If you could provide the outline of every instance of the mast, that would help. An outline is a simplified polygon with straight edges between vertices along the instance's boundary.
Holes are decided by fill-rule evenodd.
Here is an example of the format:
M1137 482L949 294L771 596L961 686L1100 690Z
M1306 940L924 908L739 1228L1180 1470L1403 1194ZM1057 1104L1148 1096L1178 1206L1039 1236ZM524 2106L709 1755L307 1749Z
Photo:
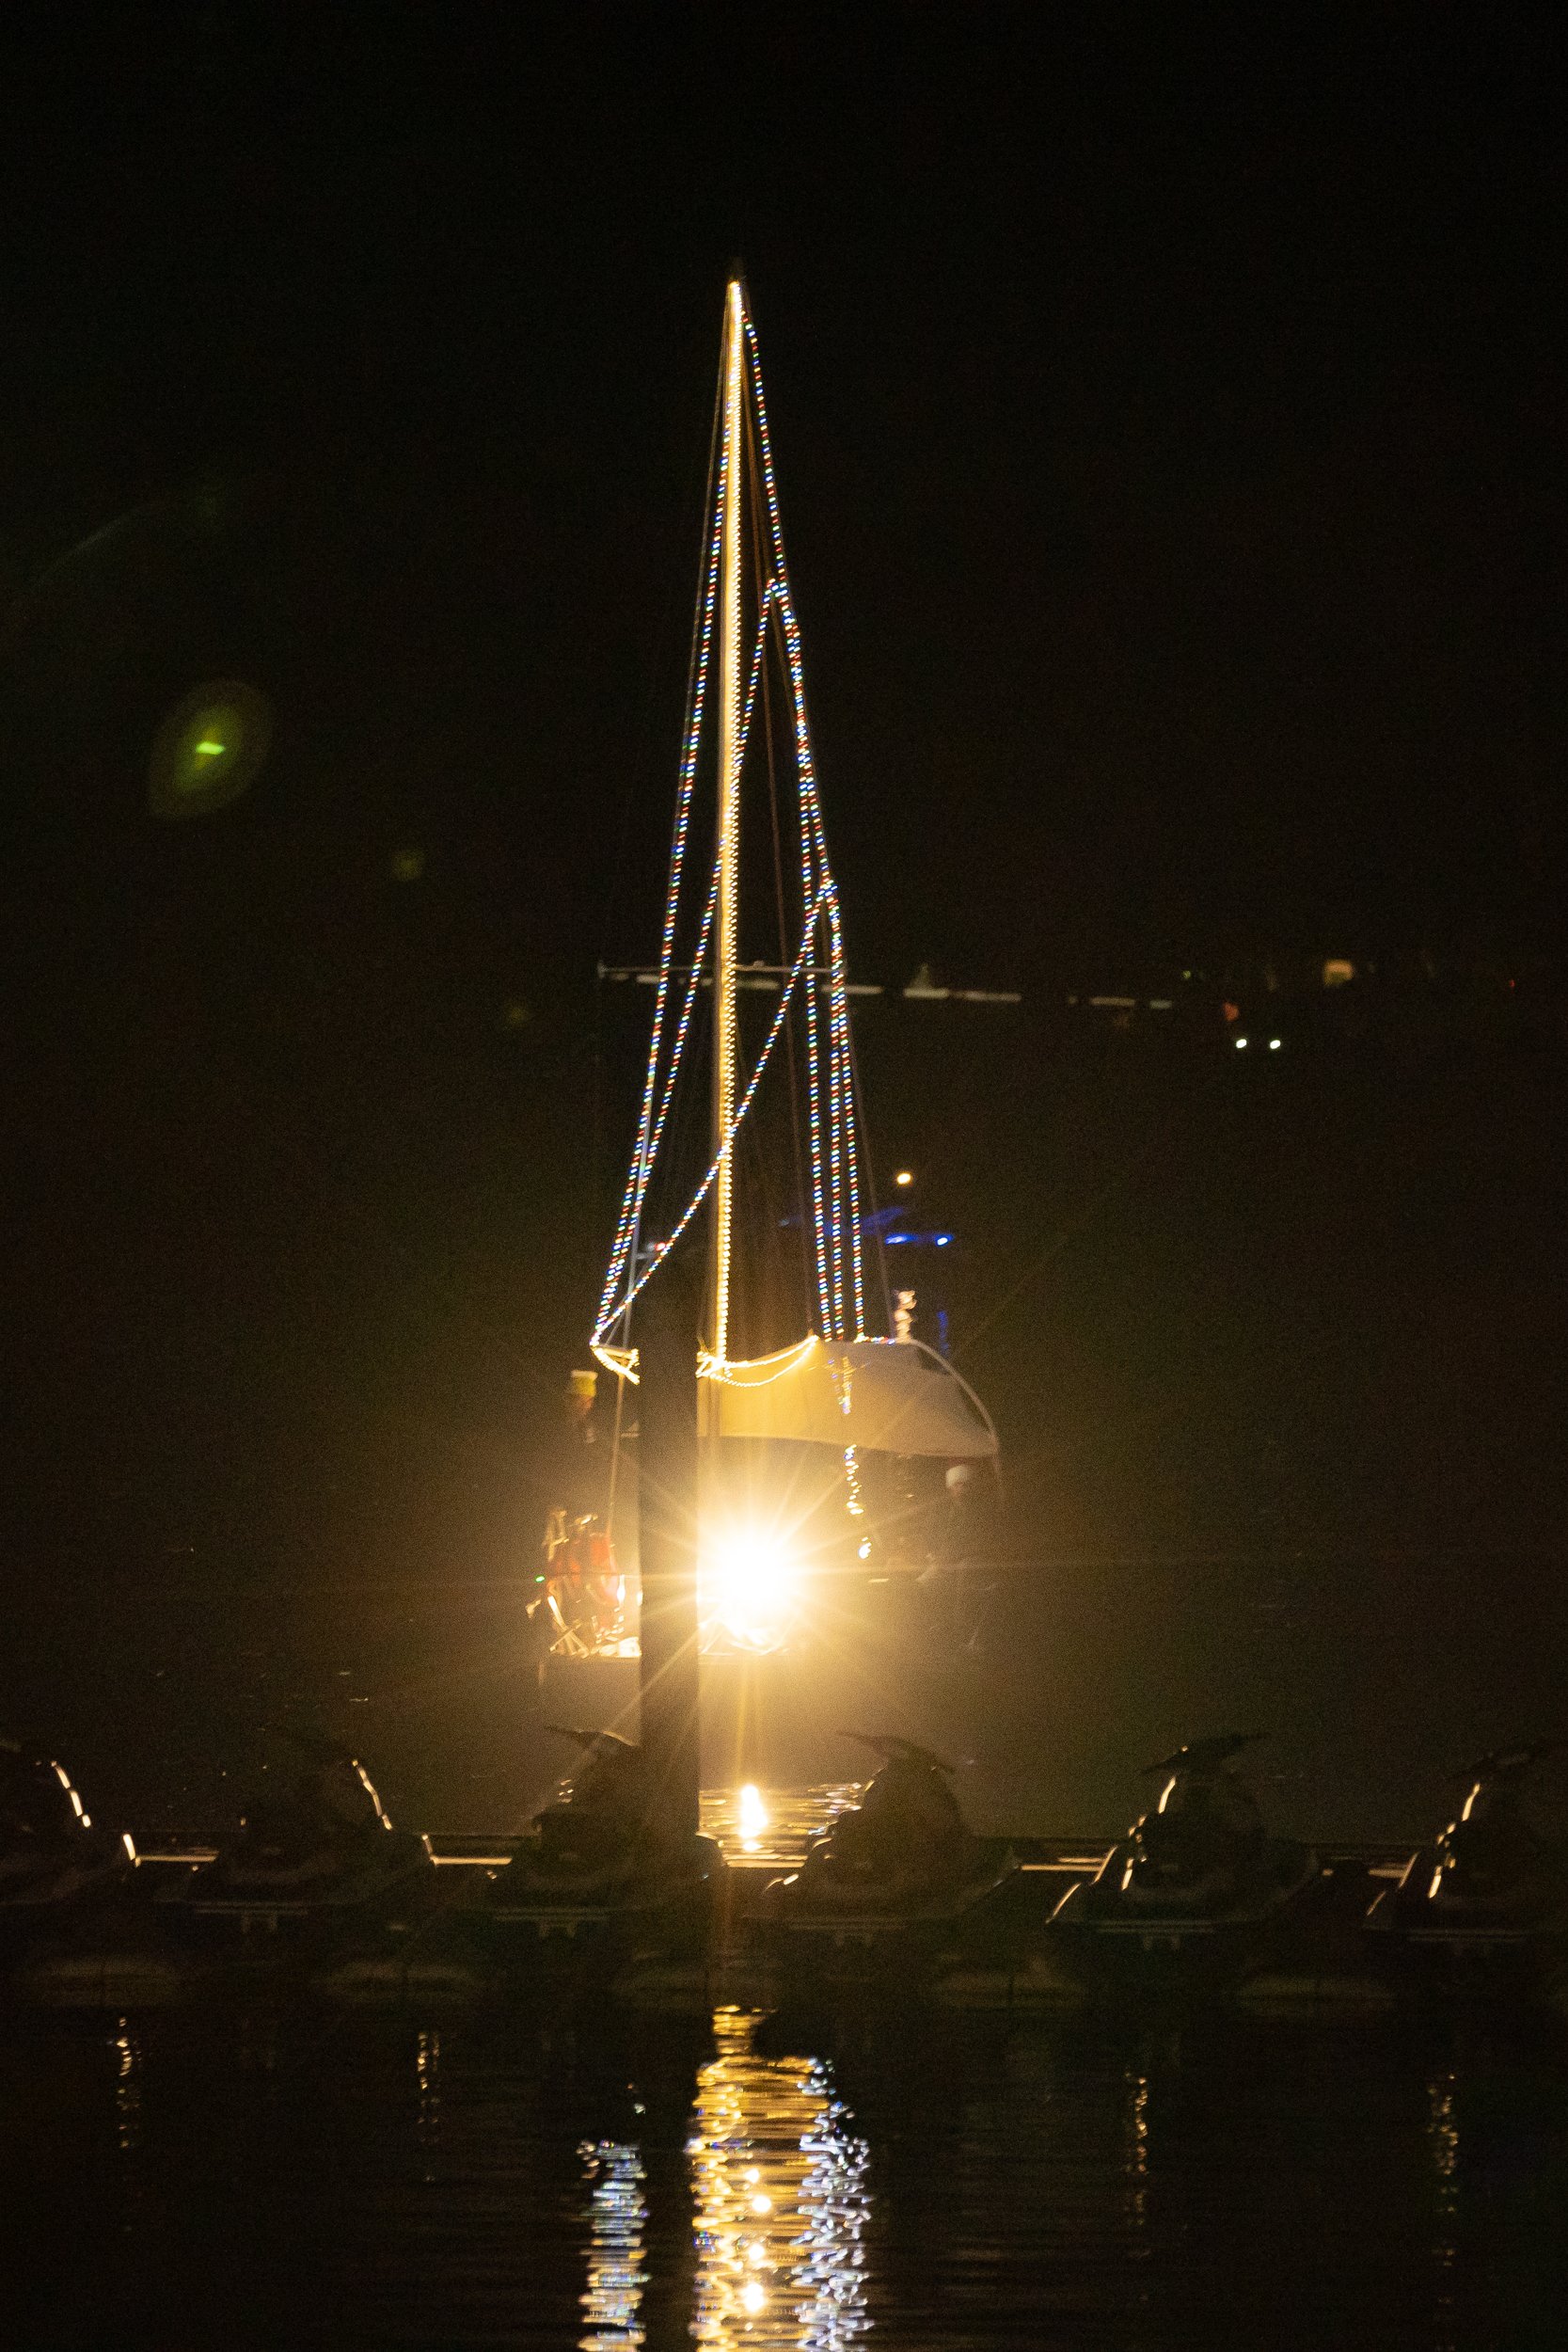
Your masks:
M713 1151L718 1161L712 1221L712 1355L720 1364L727 1359L733 1213L733 1159L726 1143L735 1117L737 1047L737 987L740 765L742 745L741 545L745 319L743 285L737 275L728 283L725 311L720 524L720 635L718 882L715 915Z

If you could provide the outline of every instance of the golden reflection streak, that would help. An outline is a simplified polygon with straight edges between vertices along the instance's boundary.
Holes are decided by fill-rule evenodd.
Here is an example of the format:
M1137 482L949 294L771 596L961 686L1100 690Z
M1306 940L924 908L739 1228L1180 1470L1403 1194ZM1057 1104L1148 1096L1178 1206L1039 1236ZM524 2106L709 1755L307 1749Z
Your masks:
M1437 2274L1434 2316L1442 2334L1434 2340L1440 2352L1449 2352L1454 2341L1455 2303L1455 2273L1458 2252L1460 2137L1455 2100L1456 2075L1451 2070L1435 2076L1427 2084L1427 2137L1435 2187L1433 2260Z
M591 2191L587 2288L580 2300L587 2327L578 2340L578 2352L629 2352L646 2343L641 2317L642 2294L648 2276L644 2264L647 2214L644 2168L638 2146L600 2140L581 2143L578 2153Z
M441 2044L439 2032L420 2030L418 2035L415 2062L419 2102L418 2135L420 2147L426 2157L425 2182L434 2182L436 2175L430 2166L440 2142L441 2114L440 2073Z
M810 1844L841 1812L860 1800L863 1787L859 1781L795 1788L763 1789L750 1783L737 1789L708 1788L702 1791L701 1822L703 1833L720 1842L727 1861L799 1867Z
M113 2045L117 2061L115 2102L118 2144L122 2154L129 2154L138 2147L141 2135L141 2048L124 2015L118 2018L118 2032Z
M748 1853L759 1852L762 1834L770 1826L771 1817L756 1784L747 1783L739 1789L737 1810L742 1851Z
M1125 2069L1123 2078L1126 2096L1123 2170L1129 2188L1129 2210L1135 2235L1141 2237L1148 2219L1150 2134L1148 2110L1149 2097L1149 2078L1132 2067Z
M841 2352L867 2331L865 2256L861 2241L870 2211L866 2142L853 2132L823 2060L801 2057L765 2058L752 2050L757 2014L723 2008L713 2018L719 2054L698 2073L693 2133L688 2142L693 2186L697 2259L693 2341L717 2352L742 2352L742 2347L798 2346L804 2352Z

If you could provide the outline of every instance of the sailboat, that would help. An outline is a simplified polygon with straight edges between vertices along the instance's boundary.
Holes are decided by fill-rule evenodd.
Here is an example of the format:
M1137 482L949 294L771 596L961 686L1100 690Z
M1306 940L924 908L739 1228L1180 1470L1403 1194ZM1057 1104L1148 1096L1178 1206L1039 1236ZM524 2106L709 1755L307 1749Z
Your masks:
M992 1461L998 1439L988 1411L947 1359L916 1338L866 1262L877 1238L869 1165L863 1149L842 909L832 867L806 701L800 633L785 551L757 336L741 276L727 284L702 563L659 960L643 977L654 990L645 1072L630 1163L591 1342L597 1363L615 1377L618 1439L637 1379L636 1312L650 1284L701 1216L706 1218L705 1309L698 1361L702 1459L699 1554L705 1640L767 1646L775 1639L801 1549L834 1573L888 1575L928 1559L904 1559L890 1526L911 1516L877 1508L881 1470L912 1465ZM777 960L742 961L743 787L767 770ZM747 1216L740 1197L743 1148L761 1127L768 1092L788 1102L801 1198L791 1213ZM794 1280L769 1281L759 1268L781 1238L795 1250ZM692 1163L689 1097L707 1078L704 1147ZM706 810L713 821L711 863L696 852ZM877 1300L891 1329L872 1329Z

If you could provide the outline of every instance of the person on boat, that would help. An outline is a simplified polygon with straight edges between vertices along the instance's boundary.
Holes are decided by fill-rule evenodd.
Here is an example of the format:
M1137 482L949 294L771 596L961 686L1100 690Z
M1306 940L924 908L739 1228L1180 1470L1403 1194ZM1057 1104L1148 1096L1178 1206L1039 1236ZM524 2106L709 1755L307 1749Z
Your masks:
M603 1643L619 1640L623 1630L625 1601L625 1582L616 1566L610 1538L596 1514L584 1520L580 1533L584 1552L586 1597L596 1638Z
M620 1640L623 1631L626 1581L618 1573L608 1536L596 1514L582 1514L569 1520L563 1510L551 1513L546 1539L546 1593L552 1623L565 1642L591 1650Z

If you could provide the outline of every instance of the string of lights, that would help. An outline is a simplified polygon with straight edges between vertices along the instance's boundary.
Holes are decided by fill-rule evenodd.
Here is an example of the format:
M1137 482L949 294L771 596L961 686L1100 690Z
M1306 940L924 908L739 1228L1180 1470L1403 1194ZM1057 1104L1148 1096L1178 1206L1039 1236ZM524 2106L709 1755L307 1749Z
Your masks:
M636 1231L674 1096L676 1079L698 994L719 897L720 868L716 859L668 1065L658 1108L639 1157L634 1159L633 1173L618 1227L600 1305L600 1321L610 1310L635 1253ZM770 581L763 596L740 735L742 756L749 735L766 651L768 619L774 590ZM668 957L661 960L659 981L666 981ZM624 1312L627 1301L623 1301L616 1314Z
M787 681L798 803L801 934L800 949L755 1069L727 1121L706 1174L663 1242L645 1249L641 1239L653 1173L667 1134L698 997L713 946L725 846L721 836L683 991L678 991L676 960L697 781L710 707L715 615L719 606L724 506L739 440L727 416L711 510L651 1031L637 1135L594 1333L595 1345L628 1311L664 1253L685 1232L722 1170L726 1187L733 1139L752 1102L800 981L805 977L805 1076L810 1195L808 1217L819 1332L826 1339L861 1338L864 1331L864 1280L858 1104L843 931L808 722L800 633L791 593L754 325L743 315L744 355L738 397L752 401L767 520L761 589L743 701L735 722L736 771L745 759L770 635L778 647Z
M642 1273L629 1283L625 1298L596 1326L592 1338L595 1345L602 1342L612 1324L629 1308L656 1270L659 1261L683 1236L715 1182L747 1114L783 1029L796 990L811 958L819 919L831 901L829 891L825 891L809 912L799 953L781 992L780 1001L757 1062L725 1134L691 1200L665 1240L649 1252Z
M704 713L706 702L721 556L719 501L715 499L701 599L698 636L682 751L676 813L646 1073L631 1168L600 1305L600 1324L604 1325L623 1274L635 1265L640 1221L654 1167L650 1137L662 1054L663 1029L672 975L687 843L697 778Z

